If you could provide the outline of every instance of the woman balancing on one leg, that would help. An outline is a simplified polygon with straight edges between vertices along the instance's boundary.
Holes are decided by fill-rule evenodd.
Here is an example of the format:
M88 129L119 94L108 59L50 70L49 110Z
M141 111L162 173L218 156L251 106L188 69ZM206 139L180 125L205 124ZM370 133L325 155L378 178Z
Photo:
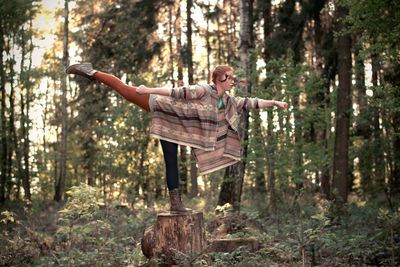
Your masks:
M179 189L179 180L177 158L177 144L193 147L200 174L209 173L236 163L240 160L241 145L238 133L239 111L244 110L277 106L283 109L287 108L287 103L279 101L237 97L229 96L226 92L231 90L236 83L233 77L233 70L228 66L217 66L212 74L213 84L200 84L177 88L149 88L143 85L136 87L129 86L113 75L94 70L90 63L70 65L65 71L69 74L76 74L92 80L97 80L113 88L127 100L152 113L152 123L150 135L160 139L165 160L167 185L169 190L172 212L185 212L192 211L183 206Z

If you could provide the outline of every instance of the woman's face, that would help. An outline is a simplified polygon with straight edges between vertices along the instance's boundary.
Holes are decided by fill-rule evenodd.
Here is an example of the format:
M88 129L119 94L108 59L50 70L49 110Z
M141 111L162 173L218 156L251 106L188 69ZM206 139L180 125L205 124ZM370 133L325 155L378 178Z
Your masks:
M221 77L220 76L218 81L219 87L225 91L230 91L235 84L234 80L233 73L232 71L228 71L223 75Z

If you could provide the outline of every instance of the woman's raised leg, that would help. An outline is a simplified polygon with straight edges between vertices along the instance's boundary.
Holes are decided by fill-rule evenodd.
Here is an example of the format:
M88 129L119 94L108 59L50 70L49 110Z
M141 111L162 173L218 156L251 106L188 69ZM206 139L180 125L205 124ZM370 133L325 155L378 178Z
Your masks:
M140 95L136 93L136 87L130 86L124 83L119 79L113 75L102 72L96 72L93 76L93 78L107 85L115 90L127 100L135 104L145 110L149 112L150 111L149 104L149 94L146 94Z
M81 63L72 65L66 68L66 73L79 75L86 78L90 80L97 80L107 85L115 90L127 100L137 105L146 111L150 111L149 104L149 94L140 95L136 93L136 87L130 86L124 83L118 78L113 75L98 71L94 70L91 63Z

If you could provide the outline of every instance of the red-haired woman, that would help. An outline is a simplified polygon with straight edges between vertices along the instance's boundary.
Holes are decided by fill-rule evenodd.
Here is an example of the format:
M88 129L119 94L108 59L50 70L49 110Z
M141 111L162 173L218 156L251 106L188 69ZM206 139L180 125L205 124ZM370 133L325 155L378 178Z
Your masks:
M179 186L179 179L177 157L177 144L193 147L200 174L209 173L236 163L240 160L241 145L238 133L239 111L276 106L284 109L288 106L285 102L252 98L232 97L227 94L236 83L234 78L232 69L228 66L217 66L212 74L213 84L202 84L186 86L178 88L149 88L143 85L136 87L127 85L113 75L94 70L90 63L70 65L65 71L69 74L76 74L92 80L97 80L109 86L115 90L127 100L152 113L152 124L150 132L151 136L160 138L166 166L166 178L169 191L172 212L186 212L191 211L182 204Z

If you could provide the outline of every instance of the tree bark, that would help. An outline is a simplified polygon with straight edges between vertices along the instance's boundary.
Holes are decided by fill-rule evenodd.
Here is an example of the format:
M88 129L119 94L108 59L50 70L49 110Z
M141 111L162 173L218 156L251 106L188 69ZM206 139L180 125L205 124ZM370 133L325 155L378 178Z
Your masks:
M177 41L177 51L178 57L177 61L178 71L178 78L177 85L178 87L183 86L183 54L181 37L182 33L181 26L180 24L182 19L181 16L180 6L178 5L176 17L175 29Z
M347 34L338 36L338 55L339 61L338 68L339 84L337 96L337 106L336 117L335 138L334 162L333 173L334 177L333 186L337 191L339 199L335 196L335 201L340 205L347 202L347 181L348 167L349 131L351 108L351 69L352 65L351 50L351 41L350 36ZM344 18L348 13L348 9L342 6L338 6L338 15L340 19ZM339 31L343 30L344 26L342 22L339 22Z
M358 168L360 175L360 181L362 189L366 192L371 192L373 185L373 181L372 177L373 171L372 169L373 165L372 159L370 151L370 140L372 132L371 130L370 123L372 119L371 116L371 111L367 104L366 98L367 100L365 81L365 70L364 59L360 55L360 51L361 47L357 44L358 40L356 40L357 36L355 36L354 56L355 58L355 79L356 81L355 86L355 90L356 100L359 108L359 112L358 117L356 121L356 130L357 136L362 137L363 141L362 145L359 150L358 155L359 160L358 164Z
M206 246L206 240L203 214L200 212L192 212L190 213L162 213L157 215L157 220L154 226L147 229L144 234L141 243L143 254L150 259L157 259L164 255L170 264L180 264L179 260L176 260L180 253L197 253L202 251Z
M67 149L67 101L66 97L67 85L67 79L66 75L63 75L61 86L62 88L62 129L61 140L60 163L60 171L59 178L56 184L55 193L54 199L57 201L61 201L63 198L65 182L66 174ZM64 40L63 47L64 45L63 54L63 66L66 68L68 64L68 19L69 14L68 5L68 0L64 0L65 7L64 5L65 10L64 25Z
M377 187L382 189L385 185L385 176L386 178L385 170L385 158L382 138L384 135L379 121L383 117L379 109L380 108L373 107L372 110L373 133L375 144L376 149L373 155L374 164L373 165L375 182ZM379 61L379 55L375 54L372 57L372 82L373 86L377 88L379 85L379 76L381 67Z
M7 134L6 110L6 93L5 89L6 79L3 55L4 47L4 34L5 34L1 23L0 25L0 59L1 57L0 64L0 76L1 82L0 86L1 92L1 129L0 127L1 134L0 139L1 137L1 152L0 157L1 155L0 162L1 166L0 187L0 202L4 202L6 198L6 194L5 189L7 178L6 173L7 175L7 161L6 163L8 151Z
M182 192L182 193L187 194L188 192L188 174L187 155L187 146L181 145L180 146L180 152L179 171L179 186Z
M321 12L326 2L325 0L316 3L312 11L312 17L315 22L310 25L314 26L310 33L313 33L312 39L314 40L313 47L314 47L313 51L315 54L315 62L313 59L314 54L310 56L310 60L319 75L327 79L327 81L321 91L311 99L312 104L318 105L321 110L325 110L328 114L328 97L330 88L329 77L328 73L330 69L335 69L327 59L326 45L330 30L332 29L321 26L328 23L321 21ZM314 122L312 126L313 129L311 138L316 144L323 145L324 149L324 157L327 158L329 138L328 131L331 127L328 119L326 122L326 126L323 128L314 127ZM317 179L319 174L320 190L323 197L330 200L331 192L330 168L327 161L323 163L322 170L317 172ZM329 42L330 45L333 42Z
M270 209L275 213L276 211L275 188L275 176L273 163L270 156L274 154L276 147L271 143L273 142L268 142L266 151L267 157L267 163L268 179L267 188L269 204ZM272 9L271 0L263 1L261 8L264 24L263 30L264 36L264 45L263 58L266 63L270 60L271 54L268 45L268 41L272 32ZM271 108L267 112L267 117L268 123L267 130L268 140L272 140L273 136L273 113ZM267 79L265 83L265 88L268 88L269 84Z
M207 22L206 30L205 39L206 37L206 42L207 60L207 83L210 84L211 80L211 63L210 59L211 55L210 34L210 20L207 16L206 19L206 24ZM210 6L209 1L206 7L207 9L206 13L208 14L210 11Z
M266 160L264 155L264 149L259 152L255 151L256 155L255 162L255 190L259 195L264 196L267 192L265 174L264 175L265 169L265 162ZM252 127L254 130L254 137L257 137L256 138L260 137L262 144L264 144L264 140L263 135L261 129L262 128L260 114L259 110L254 110L253 114L254 116L254 127Z
M188 69L188 73L189 85L193 85L193 62L192 43L192 25L191 10L193 5L193 1L191 0L187 0L187 11L186 9L187 17L187 57Z
M24 168L24 173L22 182L24 190L24 196L26 200L31 200L30 183L30 172L29 167L30 169L29 160L30 141L29 137L30 123L29 113L30 115L30 100L31 102L30 90L32 86L31 82L29 80L29 76L24 77L26 85L25 87L26 91L26 103L22 91L20 95L21 100L21 118L22 136L24 140L23 146ZM33 44L32 35L30 35L30 45L29 52L30 50L29 62L28 73L30 73L32 66L33 54L32 56L33 50ZM32 18L30 21L30 28L32 28ZM21 74L23 74L22 67L21 65Z
M191 195L192 197L196 197L198 194L198 188L197 173L197 169L195 157L193 153L193 150L191 150L191 158L190 162L191 170L190 168L191 186Z
M193 6L193 1L191 0L187 0L187 34L188 44L187 48L188 58L188 73L189 85L195 84L194 83L194 81L193 77L194 73L193 64L193 54L192 49L193 51L192 42L192 25L191 10ZM194 191L197 191L197 167L195 163L196 159L193 153L192 152L190 158L191 164L191 168L190 172L192 184L194 182L196 183L191 185ZM196 192L192 192L192 195L197 194Z
M392 65L393 66L391 72L387 78L389 80L393 87L392 97L395 99L391 100L396 103L397 102L396 106L397 110L390 115L391 124L392 128L391 130L392 142L391 154L392 158L391 168L389 182L389 192L386 192L389 198L390 206L392 201L391 199L395 194L400 195L400 113L398 107L398 99L400 99L400 66L397 62L393 62Z
M22 155L16 128L15 125L15 108L14 95L15 91L14 84L14 80L13 78L15 74L13 73L14 66L10 64L11 77L10 86L11 84L10 97L10 130L11 128L12 141L16 158L17 171L17 175L15 175L17 179L17 188L16 199L20 199L19 192L20 182L23 178ZM22 49L21 66L21 74L23 71L22 69L24 65L25 52L25 48L23 45Z
M169 37L168 42L170 53L170 75L171 79L172 87L175 87L174 70L174 59L173 61L174 55L172 43L173 35L172 24L173 19L172 18L172 10L174 6L175 5L172 5L168 7L168 14L169 18L168 25L168 35Z
M88 135L84 144L86 154L84 167L86 171L87 177L87 184L90 186L95 186L96 182L94 175L94 161L96 153L95 148L95 142L92 136L91 135L91 131L88 131Z
M240 0L239 4L240 20L240 37L238 49L239 49L239 68L240 72L245 73L247 77L250 77L251 65L249 51L254 47L253 24L253 0ZM228 167L226 169L219 197L218 204L222 206L227 203L231 204L236 212L240 212L240 205L245 169L245 161L243 160L236 164ZM246 157L248 148L247 143L248 139L249 117L249 111L244 111L240 114L239 133L242 146L241 155L242 159ZM251 92L250 82L241 88L245 96L249 96Z
M394 129L393 139L392 144L393 142L393 169L391 173L391 178L389 183L390 191L390 197L394 194L400 194L400 112L396 112L392 117L393 122L392 123L393 131Z

